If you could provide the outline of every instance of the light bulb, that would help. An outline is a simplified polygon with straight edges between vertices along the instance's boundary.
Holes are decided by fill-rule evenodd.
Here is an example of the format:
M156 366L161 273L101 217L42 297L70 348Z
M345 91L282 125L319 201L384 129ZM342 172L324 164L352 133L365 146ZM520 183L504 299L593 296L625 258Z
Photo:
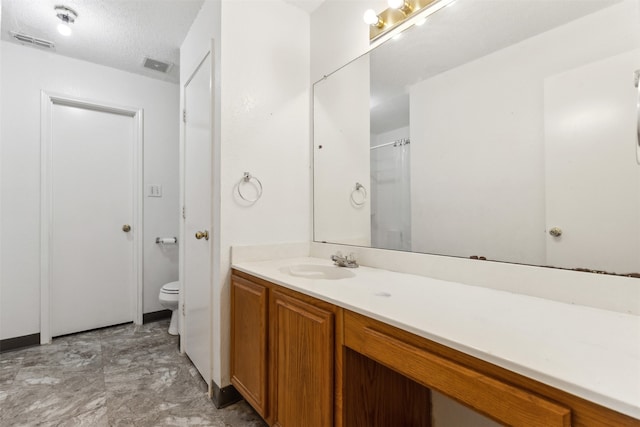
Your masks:
M63 22L64 23L60 23L57 28L59 33L65 36L67 36L71 35L72 31L69 25Z
M373 9L369 9L365 11L363 18L364 22L372 26L378 25L380 20L378 16L374 10Z
M410 3L405 0L388 0L388 4L389 8L397 10L404 14L406 16L407 16L413 12L413 8Z

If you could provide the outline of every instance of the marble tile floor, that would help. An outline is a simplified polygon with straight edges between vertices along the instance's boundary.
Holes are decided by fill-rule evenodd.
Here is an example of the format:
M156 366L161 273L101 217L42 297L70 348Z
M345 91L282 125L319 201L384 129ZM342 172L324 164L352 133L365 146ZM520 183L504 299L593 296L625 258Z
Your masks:
M51 345L27 348L0 354L0 427L32 426L55 427L74 427L133 426L137 427L178 426L266 427L266 423L243 401L220 410L216 409L206 393L206 385L188 358L178 351L178 338L167 334L168 320L137 326L131 324L87 332L54 339Z

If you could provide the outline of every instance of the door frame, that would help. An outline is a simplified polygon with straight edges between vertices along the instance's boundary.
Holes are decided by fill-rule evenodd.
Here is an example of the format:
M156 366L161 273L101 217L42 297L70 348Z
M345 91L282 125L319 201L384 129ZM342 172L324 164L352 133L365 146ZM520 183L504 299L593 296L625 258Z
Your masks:
M131 117L134 121L134 144L132 148L133 162L133 216L132 220L133 236L133 271L134 285L131 290L131 299L134 303L131 315L135 324L142 324L143 300L143 198L143 108L124 106L41 91L41 185L40 196L41 202L40 287L41 292L40 317L40 339L41 345L51 343L51 317L50 296L52 253L51 249L52 237L52 158L52 129L53 119L52 114L54 105L60 105L81 108Z
M214 189L216 168L215 159L215 137L214 133L215 119L215 102L214 98L215 88L215 70L214 39L209 42L209 49L203 54L182 86L181 136L180 147L180 186L181 192L180 199L181 209L180 234L183 243L180 247L179 266L179 274L181 285L181 291L179 297L180 335L180 350L181 354L186 354L185 343L186 324L185 295L186 290L185 281L186 276L185 272L186 246L186 214L186 145L187 131L184 116L186 110L187 96L187 88L206 60L210 61L209 89L210 107L210 142L211 146L210 155L211 175L210 179L211 205L210 237L211 241L210 276L213 283L214 279L214 265L216 246L219 237L215 231L214 221L215 217L215 193ZM211 283L209 307L209 330L210 376L213 377L213 307L214 289ZM212 378L205 378L208 388L208 396L212 397Z

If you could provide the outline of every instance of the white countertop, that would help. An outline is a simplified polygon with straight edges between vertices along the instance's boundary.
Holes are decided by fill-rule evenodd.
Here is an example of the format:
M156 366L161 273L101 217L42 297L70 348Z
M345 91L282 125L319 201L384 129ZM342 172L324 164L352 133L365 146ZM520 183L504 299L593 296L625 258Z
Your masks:
M332 265L332 261L314 258L295 258L266 261L233 263L233 268L381 321L455 349L630 416L640 419L640 316L569 304L512 293L362 266L352 270L356 277L336 280L318 280L296 277L281 271L283 267L301 264Z

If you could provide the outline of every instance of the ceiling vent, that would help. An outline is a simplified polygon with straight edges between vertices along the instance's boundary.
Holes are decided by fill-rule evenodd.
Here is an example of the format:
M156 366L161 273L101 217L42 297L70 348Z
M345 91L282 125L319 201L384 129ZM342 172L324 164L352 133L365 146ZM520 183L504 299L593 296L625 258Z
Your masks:
M39 47L46 48L52 48L56 46L53 42L42 39L32 36L24 34L11 31L10 33L12 37L21 42L26 43L32 44Z
M143 64L144 67L152 70L164 73L168 73L172 69L173 65L172 63L165 62L146 57L145 56Z

